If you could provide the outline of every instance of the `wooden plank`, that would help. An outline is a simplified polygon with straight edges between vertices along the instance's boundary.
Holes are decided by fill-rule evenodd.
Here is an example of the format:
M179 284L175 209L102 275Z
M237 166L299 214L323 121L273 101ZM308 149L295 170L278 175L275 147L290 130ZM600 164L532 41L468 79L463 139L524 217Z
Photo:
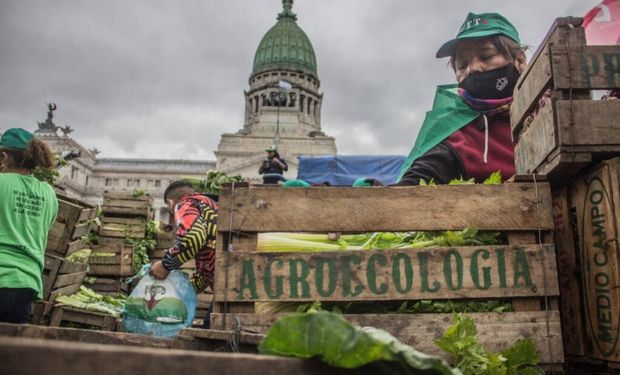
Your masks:
M233 339L235 332L231 330L229 331L222 330L204 329L187 328L178 333L179 335L190 336L190 337L214 340L219 340L227 342ZM239 334L239 343L258 345L260 341L264 339L265 335L260 334L247 333L243 332Z
M89 266L85 263L72 262L64 259L58 273L61 274L69 274L79 272L86 271L88 267Z
M69 285L76 284L81 285L83 281L87 274L87 271L68 274L58 275L55 282L54 281L53 289L64 287Z
M96 209L94 208L85 208L83 209L82 209L78 218L78 222L84 222L90 220L93 216L93 214L96 214Z
M467 313L476 322L479 342L492 351L498 351L505 350L506 346L520 338L530 338L536 346L537 350L541 355L541 363L561 363L565 360L562 348L562 334L559 311L552 311L549 317L551 348L551 353L546 338L547 314L543 311L527 312L481 313ZM413 346L418 350L428 354L441 356L447 359L447 354L440 349L434 344L433 340L441 336L451 322L452 314L371 314L349 315L344 314L344 318L360 326L370 326L386 330L404 343ZM228 325L222 328L223 314L212 314L212 327L231 330L235 321L239 319L244 330L260 334L266 333L269 328L282 314L261 315L257 314L228 314Z
M49 254L45 254L44 259L44 268L42 274L42 279L43 287L42 298L46 300L49 296L58 273L63 261L61 258Z
M93 245L93 248L103 249L104 248L117 248L120 246L126 245L127 243L124 238L114 238L110 237L100 236L97 245ZM102 250L100 251L104 251L106 250Z
M571 198L576 211L579 240L578 244L582 263L582 281L584 289L584 303L587 341L586 352L589 357L609 361L620 362L620 344L618 339L620 335L620 246L618 242L620 210L620 158L614 158L599 164L591 171L575 182L573 194Z
M571 209L570 196L567 186L554 190L553 195L554 217L556 225L555 240L558 268L558 277L561 299L560 307L563 331L571 333L563 336L564 350L567 355L585 356L584 337L585 328L583 324L583 310L582 289L580 285L581 276L577 245L578 239L576 223L576 211Z
M360 251L343 251L312 253L231 253L229 261L219 257L216 261L215 300L219 302L226 301L309 301L386 300L539 297L544 295L542 274L546 274L548 295L558 295L555 258L553 245L545 245L542 251L539 245L521 245L517 246L490 246L445 248ZM540 259L544 250L544 272Z
M90 264L88 274L98 276L129 276L133 275L133 269L131 264L117 264L113 265L101 264Z
M210 373L222 375L250 375L254 374L269 375L292 374L304 375L317 374L327 375L356 374L363 375L376 373L375 369L365 369L350 370L334 368L314 360L307 360L261 355L226 353L212 353L169 349L141 348L127 346L107 345L9 337L0 337L0 355L3 359L3 368L10 369L13 374L40 374L53 375L110 373L111 374L124 374L129 372L137 374L164 375L196 372L196 369L208 369Z
M546 105L536 117L527 129L521 135L519 141L515 147L515 165L517 174L530 174L537 170L540 165L545 162L550 155L558 146L556 138L557 138L554 120L554 104L553 102Z
M555 46L551 48L553 77L553 84L555 89L586 89L590 90L613 89L620 88L620 46L616 45L602 46L583 46L570 46L568 49L563 46Z
M21 325L4 323L0 323L0 337L11 337L34 338L52 340L74 341L78 342L114 345L120 345L137 346L159 348L168 348L172 347L175 340L168 338L164 338L119 332L102 331L60 327L55 326L51 327L45 327L33 325ZM190 349L191 345L186 348Z
M577 145L591 145L620 144L620 123L618 120L620 117L620 101L616 100L606 101L581 101L577 100L572 102L566 100L556 101L557 120L559 132L558 143L564 146ZM571 109L573 114L573 121L571 125Z
M537 311L541 310L541 300L537 298L515 298L510 301L515 311ZM536 233L532 231L528 232L508 232L508 244L513 245L532 244L537 242Z
M57 221L55 221L52 226L48 234L48 239L46 249L47 252L58 252L60 245L60 241L63 237L66 225Z
M66 249L66 251L64 255L67 256L79 250L83 249L87 247L85 242L84 239L80 238L75 240L68 243Z
M408 187L376 187L371 189L314 187L303 189L274 189L259 187L236 189L234 198L235 206L232 219L229 210L219 210L218 229L223 232L275 232L279 231L300 232L326 232L436 230L458 230L468 227L474 227L483 230L528 230L537 229L539 223L536 216L536 195L532 184L516 183L508 183L499 185L418 186ZM553 229L549 185L541 182L538 189L541 210L540 224L545 231ZM222 207L230 206L230 190L222 190L220 200Z
M78 239L85 235L87 235L90 231L90 224L88 223L80 223L75 225L71 238L73 240Z
M80 216L82 210L82 206L70 202L65 200L60 199L58 202L58 212L56 217L56 221L67 224L72 223L70 224L75 224Z
M550 86L552 80L550 59L548 50L546 48L529 66L527 70L521 74L514 91L513 96L513 102L510 109L511 127L516 140L520 140L523 122L531 110L537 105L539 99Z

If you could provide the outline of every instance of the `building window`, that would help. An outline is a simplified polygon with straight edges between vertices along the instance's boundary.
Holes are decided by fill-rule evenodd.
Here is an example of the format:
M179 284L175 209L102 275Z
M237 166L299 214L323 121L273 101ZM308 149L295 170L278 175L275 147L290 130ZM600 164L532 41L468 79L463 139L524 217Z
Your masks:
M155 187L159 188L160 186L161 188L161 180L155 180Z
M71 169L71 179L75 179L77 174L78 169L77 168L72 166Z
M106 178L105 181L105 186L108 187L112 186L112 179L108 178Z
M88 186L89 184L89 176L86 176L85 185Z

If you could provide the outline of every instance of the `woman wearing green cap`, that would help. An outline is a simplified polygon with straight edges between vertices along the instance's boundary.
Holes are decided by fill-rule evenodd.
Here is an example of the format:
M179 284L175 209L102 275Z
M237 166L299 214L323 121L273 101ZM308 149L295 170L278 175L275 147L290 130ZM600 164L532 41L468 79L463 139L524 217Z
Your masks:
M514 147L509 119L509 110L515 85L520 74L526 68L526 58L516 29L507 19L496 13L475 14L469 13L458 33L457 37L445 43L436 54L437 58L450 57L449 63L454 71L458 85L438 86L432 110L428 112L414 146L400 173L398 185L418 185L422 179L427 182L433 180L439 184L445 184L454 178L474 179L480 183L494 172L500 171L505 180L514 175Z
M48 184L40 181L31 174L36 167L50 168L54 166L54 158L48 146L42 141L35 139L31 133L23 129L13 128L4 132L0 138L0 322L27 323L30 313L30 304L32 300L42 298L42 275L48 234L58 212L58 202L52 187Z

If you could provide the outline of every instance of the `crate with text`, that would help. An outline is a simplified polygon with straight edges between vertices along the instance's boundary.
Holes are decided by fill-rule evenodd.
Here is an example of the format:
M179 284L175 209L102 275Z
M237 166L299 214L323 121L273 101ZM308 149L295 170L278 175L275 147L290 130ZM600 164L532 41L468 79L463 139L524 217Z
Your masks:
M233 329L238 320L244 328L263 334L275 320L276 315L256 313L255 303L276 302L290 303L335 302L356 302L449 301L510 300L515 311L500 314L493 312L473 312L469 314L477 323L481 342L492 350L497 350L523 336L532 339L544 363L556 365L563 362L562 340L557 298L559 294L555 254L551 233L554 227L550 192L548 183L515 182L493 186L483 185L355 188L331 188L277 189L261 187L224 188L220 194L220 202L214 295L215 303L211 326L215 329ZM507 238L505 245L436 247L418 249L406 248L387 250L357 250L318 252L257 251L259 236L269 232L342 233L427 231L459 231L466 228L476 228L481 231L502 231ZM443 354L432 342L450 325L451 314L344 314L346 318L359 324L385 329L405 343L430 354ZM231 240L233 252L226 251Z
M591 163L620 154L620 104L619 100L592 100L591 90L608 90L620 88L620 46L586 46L584 30L581 26L582 18L557 18L545 39L532 58L528 68L521 76L514 92L514 100L511 107L511 124L515 141L515 161L517 174L545 174L553 184L564 182L564 178L572 176Z

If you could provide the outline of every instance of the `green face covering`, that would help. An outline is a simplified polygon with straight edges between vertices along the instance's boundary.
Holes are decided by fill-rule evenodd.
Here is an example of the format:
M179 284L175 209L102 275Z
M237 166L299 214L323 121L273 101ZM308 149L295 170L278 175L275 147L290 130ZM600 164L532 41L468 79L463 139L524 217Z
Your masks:
M398 180L400 181L405 173L417 158L427 152L449 136L475 119L481 114L474 110L467 105L457 93L457 85L442 85L437 88L432 110L426 113L426 116L413 148L403 166L400 172Z

